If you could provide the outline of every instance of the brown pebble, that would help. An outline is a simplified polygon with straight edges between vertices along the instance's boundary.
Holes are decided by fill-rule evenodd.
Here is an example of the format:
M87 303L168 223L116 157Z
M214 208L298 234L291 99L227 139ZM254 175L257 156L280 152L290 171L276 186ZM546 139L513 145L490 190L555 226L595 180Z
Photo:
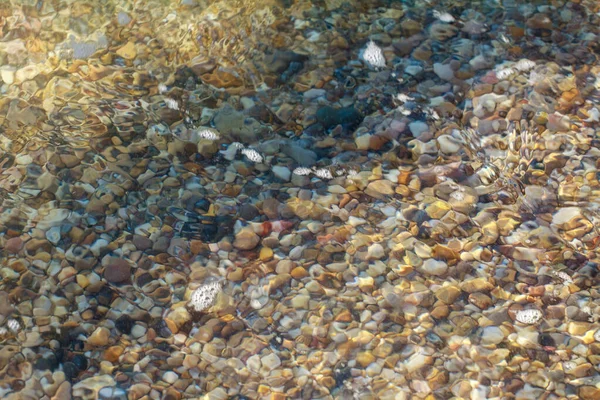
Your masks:
M107 328L103 327L98 327L88 338L87 343L93 346L104 346L108 344L108 341L110 336L110 332Z
M299 280L303 279L303 278L308 276L308 272L302 267L298 266L299 267L295 267L291 272L291 275L293 279Z
M473 304L477 307L482 310L484 310L490 307L493 303L491 298L483 293L473 293L469 295L468 301L472 304Z
M134 235L132 241L132 242L137 249L143 251L152 248L153 244L153 241L146 237L141 235Z
M15 238L8 239L6 242L4 247L7 252L15 254L19 252L23 246L23 242L21 238L19 237L13 237Z
M131 271L131 266L126 260L113 257L110 258L109 264L105 268L104 273L104 277L108 282L115 283L119 283L127 281L130 279Z
M121 354L123 353L124 349L120 346L110 346L104 353L104 359L107 361L114 363L118 361Z

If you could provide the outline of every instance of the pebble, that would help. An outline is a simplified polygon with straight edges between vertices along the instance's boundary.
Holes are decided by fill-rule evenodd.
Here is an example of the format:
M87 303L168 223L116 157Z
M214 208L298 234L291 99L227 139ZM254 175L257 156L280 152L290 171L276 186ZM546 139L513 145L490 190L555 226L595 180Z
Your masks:
M235 235L235 239L233 243L234 247L241 250L250 250L256 247L260 241L260 238L251 228L247 227L242 229Z
M104 272L104 277L108 282L115 283L121 283L129 280L131 276L131 267L129 263L125 260L111 257L107 262Z
M107 346L110 336L110 332L107 328L99 327L88 337L87 341L90 345L95 346Z

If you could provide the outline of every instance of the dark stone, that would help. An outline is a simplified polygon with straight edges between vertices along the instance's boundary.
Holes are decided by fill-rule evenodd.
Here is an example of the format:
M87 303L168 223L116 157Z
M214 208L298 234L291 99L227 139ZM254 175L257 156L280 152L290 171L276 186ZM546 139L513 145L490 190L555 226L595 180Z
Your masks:
M259 214L259 211L254 205L250 204L243 204L243 205L239 207L238 213L239 217L244 219L247 221L251 221L255 219Z
M65 374L68 380L72 380L74 378L78 375L80 371L78 367L74 363L70 362L67 362L63 364L63 371Z
M122 333L126 334L130 334L132 329L135 324L135 321L129 316L125 314L123 315L122 315L116 320L115 325L118 330Z
M152 248L153 244L152 240L144 236L135 234L133 237L132 241L135 247L139 250L143 251Z
M203 198L194 203L194 207L201 212L208 212L209 209L211 204L209 200Z
M317 121L322 124L325 129L333 128L338 125L341 125L345 128L351 128L356 126L362 122L363 118L362 114L356 110L353 106L349 106L342 108L336 109L330 106L323 106L317 110L316 115Z
M554 347L556 347L556 345L555 341L550 334L543 334L539 336L539 342L541 346Z
M103 286L101 290L96 294L96 299L98 300L98 304L104 306L109 306L113 299L113 292L110 288L109 286Z
M418 225L422 224L430 219L427 213L423 210L417 210L414 214L411 219L413 221Z
M82 355L78 354L73 358L72 362L79 370L83 371L87 370L88 366L88 361L86 357Z
M169 246L170 240L170 239L164 236L160 236L154 244L153 249L154 251L159 252L166 252Z
M153 328L158 335L164 338L168 338L172 336L173 334L169 328L164 320L160 319L153 324L152 325Z
M113 283L121 283L129 280L131 272L131 267L129 263L125 260L114 257L111 257L109 262L104 271L104 277L108 282Z
M142 273L144 274L139 275L136 280L137 285L141 287L145 286L148 283L154 280L154 279L151 274L147 273Z
M47 370L54 371L59 365L59 363L55 355L51 353L52 354L50 354L38 359L34 364L34 369L42 371Z

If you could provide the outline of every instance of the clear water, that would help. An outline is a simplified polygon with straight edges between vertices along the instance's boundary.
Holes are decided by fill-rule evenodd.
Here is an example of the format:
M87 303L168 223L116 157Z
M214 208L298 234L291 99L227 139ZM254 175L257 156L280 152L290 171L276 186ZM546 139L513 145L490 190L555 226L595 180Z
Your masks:
M598 278L598 154L600 66L598 59L599 4L594 1L306 1L302 0L234 1L39 1L6 1L0 5L0 392L4 399L299 399L600 398L600 340Z

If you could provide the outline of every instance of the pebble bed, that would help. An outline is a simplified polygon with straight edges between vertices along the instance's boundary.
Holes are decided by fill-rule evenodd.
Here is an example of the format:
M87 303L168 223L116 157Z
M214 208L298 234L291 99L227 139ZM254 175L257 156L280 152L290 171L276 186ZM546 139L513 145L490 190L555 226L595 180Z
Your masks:
M600 234L600 2L589 0L522 1L195 0L9 1L0 3L0 399L126 399L600 399L600 279L598 275Z

